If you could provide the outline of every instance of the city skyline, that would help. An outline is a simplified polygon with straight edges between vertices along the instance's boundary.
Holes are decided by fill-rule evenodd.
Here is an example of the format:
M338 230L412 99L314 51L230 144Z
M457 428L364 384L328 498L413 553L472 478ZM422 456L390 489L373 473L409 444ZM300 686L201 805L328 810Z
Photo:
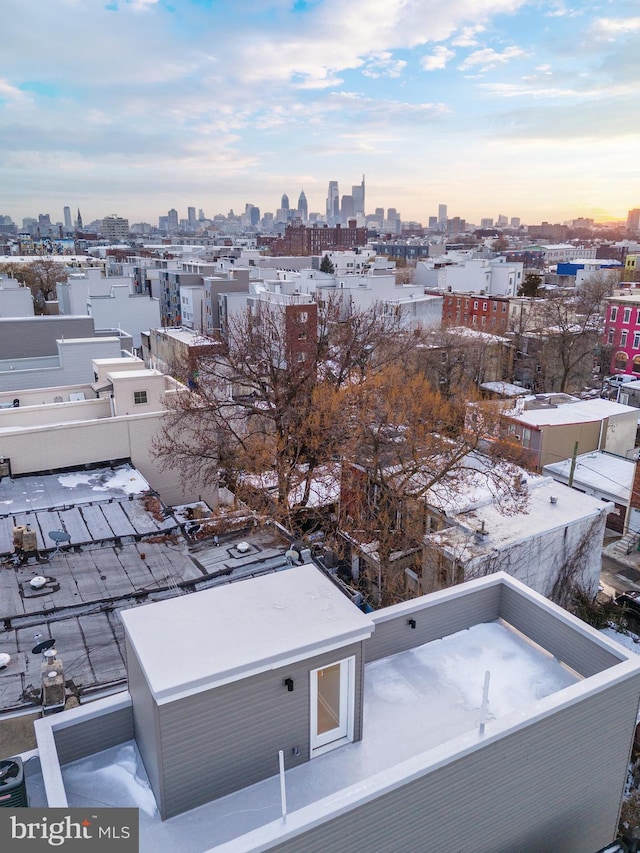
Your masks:
M474 222L503 213L529 223L587 217L602 221L626 218L627 211L638 206L637 40L640 28L636 2L625 0L616 3L502 0L454 0L445 6L425 0L338 3L334 0L251 0L238 6L206 0L110 0L98 3L61 0L52 7L34 0L5 0L3 64L0 80L0 212L19 220L45 212L62 221L63 207L81 208L86 222L115 211L133 221L150 221L173 207L185 213L194 204L211 216L251 204L271 212L284 192L294 204L303 188L310 212L325 214L328 181L337 180L341 196L367 174L366 212L394 205L406 220L426 221L445 203L450 213Z

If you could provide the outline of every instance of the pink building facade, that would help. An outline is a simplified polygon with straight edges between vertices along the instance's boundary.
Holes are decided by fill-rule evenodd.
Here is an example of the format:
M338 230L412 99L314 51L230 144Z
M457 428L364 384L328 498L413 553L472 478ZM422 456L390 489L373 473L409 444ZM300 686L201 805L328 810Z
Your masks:
M611 354L610 373L634 374L640 378L640 293L627 293L623 295L615 296L609 298L606 314L604 339L604 343L607 348L611 348Z

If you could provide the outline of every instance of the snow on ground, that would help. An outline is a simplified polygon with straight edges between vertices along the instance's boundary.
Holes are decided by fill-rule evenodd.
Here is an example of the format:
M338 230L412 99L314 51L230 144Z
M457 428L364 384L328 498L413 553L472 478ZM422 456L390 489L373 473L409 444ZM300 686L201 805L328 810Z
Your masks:
M611 627L607 627L600 631L603 635L613 640L636 654L640 654L640 638L636 635L617 631Z
M69 799L79 796L86 799L89 793L93 804L97 806L105 806L115 802L125 802L129 805L137 807L151 818L157 813L156 802L140 760L139 754L135 743L129 743L110 750L109 763L104 763L103 754L69 764L63 770L64 783Z
M58 475L58 483L65 488L75 488L81 485L86 485L91 487L93 491L102 491L119 490L127 494L138 494L149 490L149 485L140 474L129 466L123 466L116 469L102 469Z

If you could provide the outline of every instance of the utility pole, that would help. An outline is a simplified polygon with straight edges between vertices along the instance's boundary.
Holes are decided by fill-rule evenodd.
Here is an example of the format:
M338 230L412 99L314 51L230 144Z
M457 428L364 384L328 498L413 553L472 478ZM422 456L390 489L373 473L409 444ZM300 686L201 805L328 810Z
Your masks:
M572 487L574 478L575 469L576 465L579 442L577 440L574 445L574 448L572 456L568 484L569 487Z

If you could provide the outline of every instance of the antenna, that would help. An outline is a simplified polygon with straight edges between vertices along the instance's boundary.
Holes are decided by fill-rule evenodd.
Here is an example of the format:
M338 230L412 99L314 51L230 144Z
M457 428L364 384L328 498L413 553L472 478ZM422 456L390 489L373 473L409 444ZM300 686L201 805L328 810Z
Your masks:
M38 643L32 650L32 654L40 654L54 647L56 642L54 638L47 640ZM41 635L38 634L34 635L34 639L38 639Z
M51 556L55 556L59 552L61 548L63 543L68 544L70 541L70 535L64 530L59 529L57 530L51 531L47 534L49 538L56 543L56 547Z

